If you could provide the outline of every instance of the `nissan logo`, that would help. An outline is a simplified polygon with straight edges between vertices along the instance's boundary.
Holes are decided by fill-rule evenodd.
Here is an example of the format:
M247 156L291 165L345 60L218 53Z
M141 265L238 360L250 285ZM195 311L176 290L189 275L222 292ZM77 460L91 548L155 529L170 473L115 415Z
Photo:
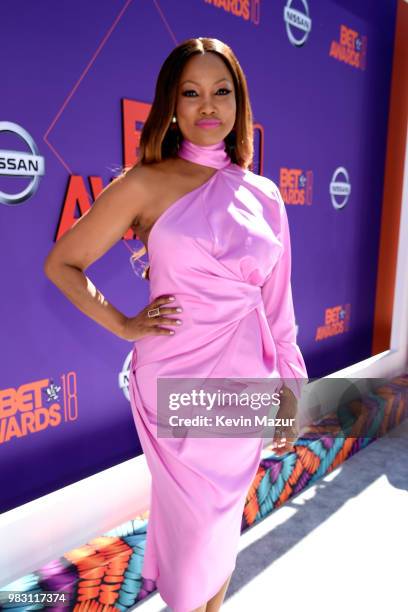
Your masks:
M24 178L30 179L29 183L23 190L18 193L7 193L0 189L0 203L11 206L18 205L23 203L36 193L39 185L40 179L44 174L44 157L39 154L37 146L30 134L23 128L19 125L12 122L4 121L0 123L0 137L3 132L13 133L21 138L29 151L21 151L0 149L0 177L5 176Z

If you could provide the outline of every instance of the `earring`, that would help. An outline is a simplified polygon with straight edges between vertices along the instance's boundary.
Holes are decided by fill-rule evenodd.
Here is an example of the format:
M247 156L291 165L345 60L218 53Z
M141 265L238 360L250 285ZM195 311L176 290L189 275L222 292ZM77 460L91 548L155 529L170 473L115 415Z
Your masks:
M175 138L175 146L177 151L179 150L180 146L180 132L177 124L177 120L175 115L173 115L171 122L170 128L170 132Z

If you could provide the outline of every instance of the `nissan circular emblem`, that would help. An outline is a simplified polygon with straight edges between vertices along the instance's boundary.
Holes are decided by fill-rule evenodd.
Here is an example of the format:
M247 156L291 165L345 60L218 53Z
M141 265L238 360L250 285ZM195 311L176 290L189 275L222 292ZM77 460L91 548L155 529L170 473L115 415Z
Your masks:
M307 40L311 31L312 25L312 20L309 13L309 8L306 0L287 0L283 13L284 20L286 27L287 36L291 44L297 47L303 46Z
M330 182L329 189L332 206L337 210L344 208L351 194L351 186L348 172L345 167L338 167L334 172Z
M40 179L44 174L45 165L43 156L39 155L37 146L29 133L19 125L12 122L2 121L0 124L0 140L2 133L7 132L12 133L20 137L28 150L19 151L15 150L0 149L0 180L4 176L23 178L30 179L28 185L25 186L23 190L17 193L8 193L3 190L4 186L0 184L0 203L12 206L22 204L35 194L39 185Z

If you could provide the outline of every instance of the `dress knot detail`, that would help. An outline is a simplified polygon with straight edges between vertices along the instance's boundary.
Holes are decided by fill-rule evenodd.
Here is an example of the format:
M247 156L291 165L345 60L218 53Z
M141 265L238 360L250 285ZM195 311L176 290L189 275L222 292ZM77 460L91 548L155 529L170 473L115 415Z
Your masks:
M232 163L230 158L225 148L225 142L223 140L211 145L199 145L185 138L181 142L178 152L178 156L186 160L194 163L219 169L226 167Z

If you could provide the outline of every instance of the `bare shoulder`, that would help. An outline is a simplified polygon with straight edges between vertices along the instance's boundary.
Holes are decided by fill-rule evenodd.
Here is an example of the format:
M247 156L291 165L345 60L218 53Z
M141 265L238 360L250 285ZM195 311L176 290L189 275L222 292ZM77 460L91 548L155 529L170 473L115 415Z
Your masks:
M137 164L125 173L125 178L143 192L150 193L158 187L162 182L158 179L162 179L171 174L171 160L167 160L146 164Z

